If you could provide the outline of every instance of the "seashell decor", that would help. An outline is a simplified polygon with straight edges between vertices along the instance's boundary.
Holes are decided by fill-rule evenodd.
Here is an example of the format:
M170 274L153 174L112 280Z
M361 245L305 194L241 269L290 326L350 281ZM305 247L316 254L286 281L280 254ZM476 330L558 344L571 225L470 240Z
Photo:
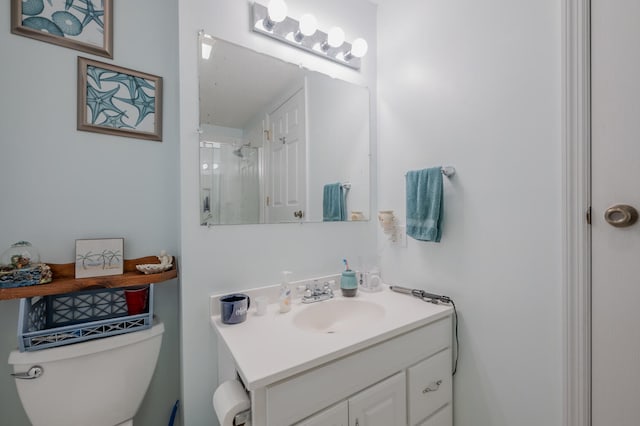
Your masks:
M172 260L172 256L168 255L166 251L162 250L159 256L157 256L160 262L159 264L142 264L136 265L136 269L141 272L145 274L154 274L163 272L172 268L173 267Z

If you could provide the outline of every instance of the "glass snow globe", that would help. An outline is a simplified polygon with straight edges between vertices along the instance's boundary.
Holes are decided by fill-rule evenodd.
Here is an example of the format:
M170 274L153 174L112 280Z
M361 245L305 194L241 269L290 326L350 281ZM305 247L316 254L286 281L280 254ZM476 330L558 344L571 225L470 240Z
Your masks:
M19 241L11 246L10 248L4 251L0 257L0 265L12 266L19 269L40 263L40 256L38 250L30 243L26 241Z

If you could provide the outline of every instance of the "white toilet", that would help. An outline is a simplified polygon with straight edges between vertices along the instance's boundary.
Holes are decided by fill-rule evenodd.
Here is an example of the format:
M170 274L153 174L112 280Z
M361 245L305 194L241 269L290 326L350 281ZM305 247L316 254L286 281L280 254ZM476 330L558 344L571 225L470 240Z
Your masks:
M24 408L33 426L133 426L132 419L137 411L148 388L156 366L164 330L164 324L158 321L149 329L70 345L30 352L11 351L8 362L16 374L27 373L38 378L15 378L18 393Z

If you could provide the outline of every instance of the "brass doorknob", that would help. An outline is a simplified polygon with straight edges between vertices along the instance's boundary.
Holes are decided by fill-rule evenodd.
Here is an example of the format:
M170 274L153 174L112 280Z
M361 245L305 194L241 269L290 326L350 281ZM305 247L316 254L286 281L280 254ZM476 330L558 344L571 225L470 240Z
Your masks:
M621 204L617 204L610 207L605 211L604 217L607 222L611 225L615 227L627 227L632 225L636 222L638 218L638 214L637 210L633 207L628 205Z

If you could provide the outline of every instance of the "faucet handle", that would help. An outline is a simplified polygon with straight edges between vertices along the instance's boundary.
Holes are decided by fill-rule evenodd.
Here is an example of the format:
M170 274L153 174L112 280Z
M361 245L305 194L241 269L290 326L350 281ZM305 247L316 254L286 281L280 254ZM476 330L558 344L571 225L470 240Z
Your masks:
M332 283L333 282L325 281L323 287L323 292L331 297L335 296L334 295L334 289Z
M303 285L301 284L296 286L296 295L299 296L306 296L308 291L309 291L309 285Z

